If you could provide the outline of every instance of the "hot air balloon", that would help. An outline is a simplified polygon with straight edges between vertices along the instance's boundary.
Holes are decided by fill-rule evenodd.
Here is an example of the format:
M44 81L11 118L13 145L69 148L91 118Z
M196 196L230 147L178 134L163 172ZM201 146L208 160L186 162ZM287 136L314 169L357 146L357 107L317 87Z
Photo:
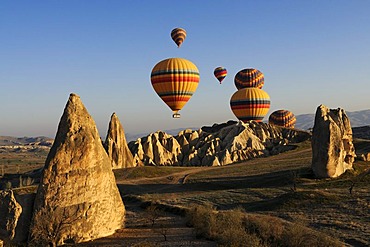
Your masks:
M173 112L173 118L179 118L180 114L178 113L188 101L196 90L200 79L199 72L197 68L191 61L181 58L170 58L162 61L156 64L152 70L151 75L151 82L154 89L161 99L170 107Z
M235 86L236 86L238 90L244 88L251 87L255 87L260 89L263 87L264 83L264 77L263 73L256 69L251 68L247 68L247 69L240 70L235 76L234 80Z
M223 80L227 75L227 71L226 68L222 67L217 67L216 69L215 67L214 74L216 78L217 78L220 83L221 84Z
M175 43L176 43L179 48L185 39L186 37L186 31L184 29L180 28L176 28L171 31L171 37Z
M296 118L294 114L291 112L287 110L277 110L270 114L269 119L269 124L285 127L290 128L294 128L296 122Z
M259 122L262 120L269 110L270 106L270 97L266 92L261 89L255 88L243 88L234 93L231 98L230 103L231 108L235 116L241 121L246 122L252 120Z

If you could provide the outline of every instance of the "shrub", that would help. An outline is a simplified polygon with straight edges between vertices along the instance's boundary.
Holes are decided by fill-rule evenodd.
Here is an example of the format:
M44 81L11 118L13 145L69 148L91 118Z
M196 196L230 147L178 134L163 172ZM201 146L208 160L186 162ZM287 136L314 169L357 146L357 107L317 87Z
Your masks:
M293 247L298 246L307 247L328 247L343 246L339 241L332 238L320 232L314 231L306 227L299 224L291 224L286 230L282 237L282 241L284 246Z
M162 212L158 209L156 205L152 204L146 208L145 211L145 215L148 221L150 221L152 226L154 226L155 223L157 219L158 219L162 216Z
M340 242L322 233L310 229L299 224L285 222L276 217L261 215L252 215L246 214L243 210L239 209L217 212L212 206L208 205L202 206L198 205L190 208L187 215L189 224L195 228L197 237L202 237L216 241L221 246L228 246L232 247L245 246L255 247L270 246L285 246L289 247L304 246L316 247L342 246Z
M204 237L212 240L216 240L220 246L234 246L232 247L246 246L257 247L264 246L256 235L246 232L243 223L243 212L239 209L221 212L216 212L212 206L208 205L202 206L198 205L190 208L190 209L187 215L189 224L195 228L197 237Z
M248 215L244 217L244 224L246 231L250 233L251 234L255 234L260 238L261 238L263 242L271 246L272 245L277 245L280 240L282 236L284 231L284 227L281 220L277 218L268 216L264 216Z
M190 208L188 213L187 216L187 221L189 225L194 227L196 232L196 236L199 237L203 237L209 239L211 239L211 235L212 229L215 225L214 208L210 205L197 205Z

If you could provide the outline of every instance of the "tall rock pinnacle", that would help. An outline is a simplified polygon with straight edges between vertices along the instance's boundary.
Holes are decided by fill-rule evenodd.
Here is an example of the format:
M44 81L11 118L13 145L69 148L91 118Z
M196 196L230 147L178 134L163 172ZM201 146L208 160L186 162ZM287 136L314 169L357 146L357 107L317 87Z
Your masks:
M315 122L312 135L312 168L315 175L321 178L334 178L339 176L347 170L352 169L353 163L356 156L354 146L352 142L352 130L349 119L344 110L340 108L336 109L330 109L324 105L320 105L317 109L315 118Z
M133 161L133 157L131 152L129 149L127 144L123 127L117 115L113 113L110 121L108 131L104 145L112 164L112 168L114 169L132 167L134 166Z
M78 95L71 93L65 108L59 124L55 140L46 161L42 177L37 193L34 206L34 212L30 230L30 241L39 244L58 245L69 242L75 243L87 241L113 234L115 230L123 227L125 208L118 190L111 166L111 162L102 144L94 121L86 109Z

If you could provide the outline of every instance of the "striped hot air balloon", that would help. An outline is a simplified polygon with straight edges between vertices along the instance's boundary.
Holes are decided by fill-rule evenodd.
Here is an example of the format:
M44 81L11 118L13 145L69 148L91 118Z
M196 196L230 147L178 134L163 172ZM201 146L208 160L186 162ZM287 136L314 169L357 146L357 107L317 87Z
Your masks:
M178 113L188 101L196 90L200 79L199 72L197 68L191 61L181 58L170 58L162 61L156 64L152 70L151 75L151 82L154 89L161 99L170 107L173 112L173 118L179 118L180 114Z
M227 75L227 71L226 68L222 67L217 67L216 69L215 67L214 74L216 78L217 78L220 83L221 84L223 80Z
M256 69L251 68L247 68L247 69L240 70L235 76L234 81L236 87L239 91L239 89L253 87L261 89L263 87L264 83L264 77L263 73Z
M236 117L241 121L246 122L252 120L259 122L263 119L268 112L270 107L270 97L266 92L261 89L255 88L243 88L234 93L231 98L230 103L231 109Z
M186 37L186 31L184 29L180 28L176 28L171 31L171 37L175 43L176 43L179 48L185 39Z
M296 122L296 118L294 114L290 111L286 110L277 110L270 114L269 119L269 124L290 128L294 128Z

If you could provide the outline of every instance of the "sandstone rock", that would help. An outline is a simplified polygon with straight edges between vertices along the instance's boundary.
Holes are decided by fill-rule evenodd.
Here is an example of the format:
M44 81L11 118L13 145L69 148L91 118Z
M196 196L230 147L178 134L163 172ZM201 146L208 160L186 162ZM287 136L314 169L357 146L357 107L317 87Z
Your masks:
M172 136L161 131L156 132L151 134L146 137L138 139L137 141L129 143L129 147L131 151L134 155L134 163L141 163L145 165L167 166L172 165L179 165L178 157L181 155L181 147L176 139Z
M22 212L22 210L21 206L17 202L15 198L12 190L7 190L9 191L0 191L0 239L11 241L14 239L16 233L16 229L19 218Z
M312 168L316 177L327 178L334 178L339 176L349 169L352 169L352 165L355 157L356 157L354 147L352 141L352 130L350 125L350 121L344 110L340 108L336 109L330 109L323 105L320 105L317 109L315 118L315 122L312 135Z
M114 234L115 230L123 227L125 209L117 187L110 160L102 144L94 121L82 103L79 96L71 94L61 118L55 140L46 160L44 169L35 200L33 217L30 232L30 240L34 243L42 245L46 244L59 245L66 243L78 243Z
M14 194L14 196L17 202L21 206L22 210L21 215L19 216L15 232L15 235L11 242L17 244L21 244L27 242L28 239L29 229L32 217L33 209L34 202L36 194L34 193L27 193L22 192L24 193L18 193Z
M153 133L134 142L129 142L129 147L134 155L134 162L141 162L146 165L169 165L192 166L212 166L225 165L258 157L263 156L280 153L294 148L290 143L299 142L312 138L309 132L292 129L288 129L263 123L253 122L246 123L240 122L230 121L224 124L215 124L210 127L203 127L199 130L192 130L188 129L180 132L177 136L172 136L162 132Z
M122 125L119 119L115 113L113 113L110 121L108 131L105 142L104 141L104 146L112 163L112 168L115 169L131 167L138 165L134 163L132 154L128 147L125 136L124 130Z

